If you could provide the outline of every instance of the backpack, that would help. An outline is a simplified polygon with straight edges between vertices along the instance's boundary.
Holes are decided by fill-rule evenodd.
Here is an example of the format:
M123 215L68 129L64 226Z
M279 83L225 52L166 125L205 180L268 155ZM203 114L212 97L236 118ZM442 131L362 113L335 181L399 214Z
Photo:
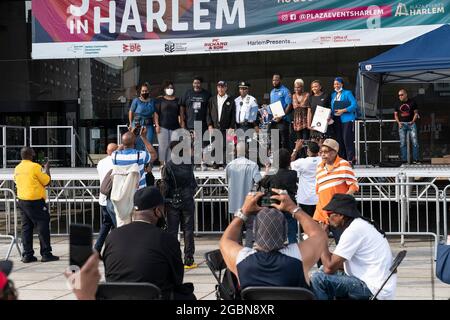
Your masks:
M178 187L175 175L174 175L172 170L169 165L166 165L163 170L164 176L164 180L168 179L167 178L167 173L170 173L170 178L173 182L175 187L172 191L172 197L168 197L166 200L173 208L177 209L181 209L184 205L182 188Z
M164 165L162 165L160 169L161 178L157 181L156 182L156 186L159 190L162 196L165 198L167 197L169 188L166 178L167 173L166 172L166 166Z
M112 179L112 186L110 198L113 204L116 215L118 227L131 222L131 216L134 205L134 195L136 190L138 189L140 178L139 162L140 152L138 152L136 162L129 165L120 166L116 165L117 161L116 162L117 153L115 153L114 163L111 175Z
M111 194L112 186L112 176L111 178L112 169L108 171L103 180L100 187L100 193L106 195L107 199L109 199Z

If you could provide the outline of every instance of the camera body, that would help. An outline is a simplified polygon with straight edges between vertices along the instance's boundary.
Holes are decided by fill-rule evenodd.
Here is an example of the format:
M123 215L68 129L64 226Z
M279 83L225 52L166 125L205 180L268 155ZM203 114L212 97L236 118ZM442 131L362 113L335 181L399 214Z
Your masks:
M135 119L134 123L135 127L134 126L133 133L137 136L139 136L141 131L141 124L139 119Z
M277 200L271 198L272 195L274 195L270 188L268 189L263 191L264 193L264 194L260 199L257 204L261 207L271 207L273 203L274 204L278 204L281 203Z

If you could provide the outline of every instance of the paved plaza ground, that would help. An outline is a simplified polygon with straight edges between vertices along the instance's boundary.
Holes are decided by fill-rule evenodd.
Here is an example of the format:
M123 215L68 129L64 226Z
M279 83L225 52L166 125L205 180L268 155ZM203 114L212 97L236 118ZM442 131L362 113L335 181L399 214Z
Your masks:
M402 300L434 300L450 299L450 285L444 284L435 277L435 264L433 258L433 242L422 239L407 238L404 248L400 244L400 238L388 238L395 256L401 249L406 249L408 252L398 271L397 299ZM27 300L71 300L75 298L67 286L63 272L68 264L69 254L69 242L67 237L52 237L53 253L61 257L61 261L46 263L39 262L28 264L23 264L15 249L12 254L10 259L14 261L14 269L10 276L18 290L20 299ZM199 300L215 300L214 292L215 280L205 262L204 253L218 248L219 236L201 236L195 238L196 244L196 250L195 259L198 264L198 268L185 271L185 282L193 282L195 286L195 294ZM5 240L0 241L0 257L4 257L7 249L7 244ZM35 237L35 249L38 253L38 239ZM103 279L103 264L100 269Z

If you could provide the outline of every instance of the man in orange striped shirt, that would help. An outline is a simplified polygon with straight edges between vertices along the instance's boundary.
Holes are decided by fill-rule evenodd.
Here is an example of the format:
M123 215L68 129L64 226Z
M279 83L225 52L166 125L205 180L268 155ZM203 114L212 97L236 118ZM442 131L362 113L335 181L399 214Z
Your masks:
M338 156L339 146L338 142L332 139L326 139L323 143L321 149L322 162L318 165L316 175L316 192L318 195L318 201L313 219L321 223L328 224L328 218L327 211L322 210L331 200L334 194L340 193L353 195L359 188L354 172L349 162L343 159Z

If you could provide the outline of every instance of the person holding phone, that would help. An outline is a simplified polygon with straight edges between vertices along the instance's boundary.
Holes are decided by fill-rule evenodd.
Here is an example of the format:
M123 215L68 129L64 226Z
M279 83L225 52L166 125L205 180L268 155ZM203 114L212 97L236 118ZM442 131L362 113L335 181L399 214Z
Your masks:
M339 154L341 158L345 159L354 165L356 161L355 154L355 148L354 144L355 134L354 124L356 119L358 106L355 98L350 90L343 90L344 80L340 77L336 77L334 81L334 91L331 96L331 106L335 129L336 138L340 146L341 146Z
M35 227L39 236L40 246L41 262L58 261L59 257L53 255L50 240L50 216L46 201L46 192L45 187L51 182L49 162L45 162L43 172L41 165L33 161L35 154L34 150L28 146L21 149L21 155L22 161L15 167L14 174L14 178L17 188L17 194L19 207L22 212L22 241L23 245L22 262L27 263L38 261L34 255L33 244L33 233Z

